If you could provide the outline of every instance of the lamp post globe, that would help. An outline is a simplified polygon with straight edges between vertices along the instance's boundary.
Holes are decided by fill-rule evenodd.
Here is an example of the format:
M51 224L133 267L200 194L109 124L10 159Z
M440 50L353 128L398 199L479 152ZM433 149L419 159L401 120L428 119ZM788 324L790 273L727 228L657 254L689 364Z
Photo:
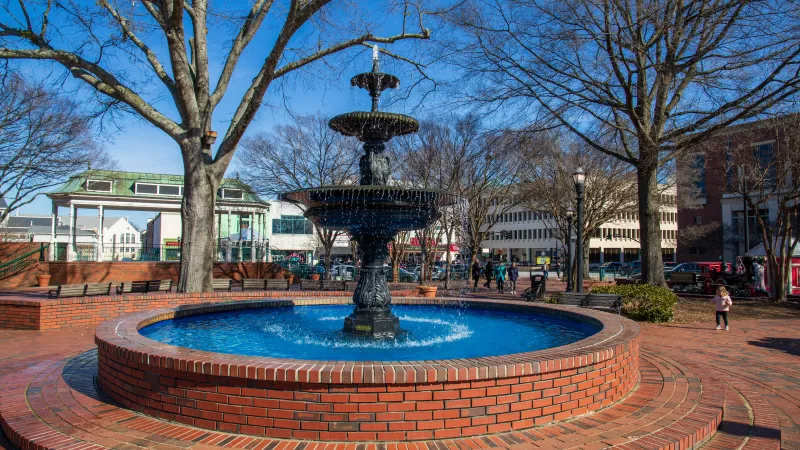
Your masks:
M576 271L575 288L578 293L583 292L583 203L586 174L582 168L578 167L573 174L573 178L577 195L576 253Z

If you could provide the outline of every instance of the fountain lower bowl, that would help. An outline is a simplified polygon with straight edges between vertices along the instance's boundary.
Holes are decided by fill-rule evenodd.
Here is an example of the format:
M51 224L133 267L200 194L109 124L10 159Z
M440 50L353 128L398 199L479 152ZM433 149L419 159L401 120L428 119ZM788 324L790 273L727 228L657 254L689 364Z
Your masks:
M440 208L458 203L459 197L443 191L427 189L413 189L389 186L343 186L314 188L295 191L282 195L283 199L301 204L305 207L305 216L319 226L334 229L355 232L377 232L394 234L399 231L422 229L440 218Z
M300 305L349 304L349 298L301 298L296 299L209 304L158 310L117 317L98 326L95 339L98 345L98 384L106 394L126 407L145 414L209 429L275 437L332 441L401 441L488 434L487 428L472 422L506 424L509 429L522 429L585 414L619 401L634 388L639 378L639 328L636 323L616 315L571 307L486 300L395 298L395 304L465 305L482 308L528 311L589 322L603 327L598 333L574 343L545 350L488 357L410 361L336 361L242 356L194 350L160 343L140 335L138 329L160 321L196 314L242 309ZM444 416L465 419L448 421Z

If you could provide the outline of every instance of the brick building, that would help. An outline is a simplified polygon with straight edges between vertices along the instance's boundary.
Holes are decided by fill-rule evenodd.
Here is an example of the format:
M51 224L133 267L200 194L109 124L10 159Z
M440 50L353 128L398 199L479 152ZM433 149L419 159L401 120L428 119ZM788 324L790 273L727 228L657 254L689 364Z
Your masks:
M678 227L681 231L678 236L678 261L720 260L735 261L737 256L743 255L762 241L756 218L756 213L768 222L776 219L778 212L778 202L773 196L759 205L758 211L748 210L749 249L745 249L744 228L745 199L738 190L740 163L734 155L752 151L752 161L748 164L757 164L768 171L775 167L776 155L780 155L784 127L776 125L795 116L787 116L782 119L760 120L732 127L715 135L683 156L679 162L678 203Z

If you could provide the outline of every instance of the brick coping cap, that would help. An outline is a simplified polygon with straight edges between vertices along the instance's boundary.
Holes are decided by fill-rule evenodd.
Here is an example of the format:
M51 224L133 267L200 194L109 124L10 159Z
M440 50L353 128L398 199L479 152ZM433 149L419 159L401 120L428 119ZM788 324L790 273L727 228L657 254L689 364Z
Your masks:
M256 300L268 297L282 297L298 298L323 296L327 297L352 297L352 291L236 291L227 292L223 291L196 293L135 294L77 297L54 299L46 298L47 290L41 290L42 298L16 298L10 297L0 298L0 306L16 306L37 308L67 305L86 304L112 303L131 301L175 300L186 299L223 299L238 300L249 299ZM394 295L405 296L416 294L416 289L401 288L390 292Z
M244 379L302 383L354 384L419 383L459 382L514 377L577 369L615 358L638 346L640 338L640 326L635 322L614 314L573 307L505 301L446 298L394 298L396 304L461 305L532 311L594 323L603 326L599 332L582 340L563 346L538 351L496 356L460 359L384 362L360 361L329 361L257 357L201 351L166 344L146 338L139 333L139 329L156 322L189 315L246 308L334 304L350 304L350 298L300 298L207 304L160 309L121 316L102 323L96 330L95 339L100 353L164 370Z

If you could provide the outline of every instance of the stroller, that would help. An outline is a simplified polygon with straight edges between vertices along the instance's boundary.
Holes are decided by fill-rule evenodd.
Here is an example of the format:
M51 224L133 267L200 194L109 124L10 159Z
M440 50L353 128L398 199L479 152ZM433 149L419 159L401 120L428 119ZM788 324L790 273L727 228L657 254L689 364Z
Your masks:
M531 286L524 291L521 296L525 301L530 302L540 301L543 299L545 292L545 287L546 283L543 275L530 275L531 282Z

